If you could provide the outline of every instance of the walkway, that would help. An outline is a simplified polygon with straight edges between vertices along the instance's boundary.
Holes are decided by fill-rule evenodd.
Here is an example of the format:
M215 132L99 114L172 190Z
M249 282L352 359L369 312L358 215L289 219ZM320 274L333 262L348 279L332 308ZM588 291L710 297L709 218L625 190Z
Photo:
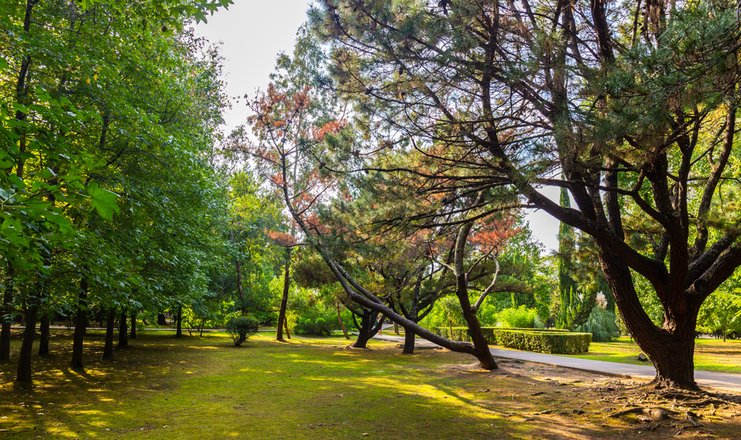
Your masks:
M555 366L569 368L594 373L628 378L651 379L655 378L655 370L653 366L636 365L593 360L539 353L515 350L492 348L491 351L494 357L546 364ZM709 387L737 392L741 392L741 374L714 372L695 370L695 381L702 387ZM374 339L403 343L404 337L390 335L377 335ZM439 346L426 340L417 338L415 347L422 348L439 348Z

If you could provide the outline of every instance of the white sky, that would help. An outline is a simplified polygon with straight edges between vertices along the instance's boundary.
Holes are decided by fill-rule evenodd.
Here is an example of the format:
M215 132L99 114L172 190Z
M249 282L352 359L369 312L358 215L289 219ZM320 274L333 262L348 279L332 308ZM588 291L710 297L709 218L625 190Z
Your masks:
M225 59L224 69L227 83L226 92L232 99L232 108L225 112L226 133L246 121L247 112L243 98L245 94L254 95L256 90L266 88L278 54L282 52L290 53L295 43L296 32L306 18L306 12L312 0L238 0L227 10L222 9L208 19L208 23L196 26L196 32L214 43L222 42L221 52ZM546 246L547 250L557 250L557 238L558 222L544 212L532 212L526 216L534 237ZM558 200L558 189L546 194L553 200Z

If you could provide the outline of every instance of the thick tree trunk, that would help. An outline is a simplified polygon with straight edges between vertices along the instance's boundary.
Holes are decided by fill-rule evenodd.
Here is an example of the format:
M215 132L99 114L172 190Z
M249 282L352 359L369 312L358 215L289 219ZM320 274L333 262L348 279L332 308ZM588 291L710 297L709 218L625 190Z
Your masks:
M137 332L136 313L132 313L131 317L130 334L130 339L136 339L137 335Z
M285 325L287 306L290 283L290 270L291 252L291 248L286 248L286 256L284 278L284 282L283 291L279 313L277 329L276 340L280 341L284 341L283 334L283 328Z
M103 360L111 360L113 357L113 340L115 321L115 309L111 309L108 314L106 325L106 333L105 338L104 349L102 357Z
M181 339L182 335L182 305L178 306L178 307L176 319L176 337Z
M2 316L0 316L2 323L0 331L0 362L6 362L10 360L11 323L12 321L11 316L14 284L13 279L13 265L8 261L6 279L6 287L3 296L3 301Z
M31 385L32 381L32 360L33 344L35 337L35 328L37 319L38 309L35 305L28 309L24 315L25 327L22 340L21 348L19 354L18 365L16 377L16 382L23 385Z
M372 310L368 310L364 309L364 312L361 318L361 324L358 329L359 333L357 339L352 345L353 348L367 348L367 342L377 334L381 327L381 320L378 319L379 313Z
M123 349L128 347L128 334L127 321L127 317L126 312L122 311L119 322L118 345L118 349Z
M49 313L45 313L40 320L40 340L38 354L41 356L48 356L50 352L49 348L51 335L50 332L50 318Z
M70 365L72 369L80 371L84 370L83 355L83 349L84 337L86 332L87 318L87 303L88 281L84 276L80 283L80 290L78 300L77 311L75 319L75 325L73 337L73 348L71 364Z
M414 332L411 328L405 328L405 333L404 344L402 353L410 355L414 354L415 346L415 342L416 336Z
M615 257L603 248L601 254L602 269L614 295L617 307L632 336L643 352L647 354L656 369L656 377L653 381L657 387L674 387L695 390L697 385L694 379L694 348L695 330L699 305L692 305L686 297L675 298L675 304L665 304L665 314L672 317L665 320L663 328L657 327L648 316L639 301L629 269ZM682 310L684 313L676 313L675 310Z

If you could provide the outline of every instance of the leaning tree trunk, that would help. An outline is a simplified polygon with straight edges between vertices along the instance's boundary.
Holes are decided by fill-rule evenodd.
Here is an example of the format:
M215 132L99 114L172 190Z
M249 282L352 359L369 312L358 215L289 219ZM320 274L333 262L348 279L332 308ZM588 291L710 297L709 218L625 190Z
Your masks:
M48 356L50 352L49 346L50 344L50 320L49 311L41 317L40 322L40 340L38 354L41 356Z
M351 346L354 348L367 348L368 341L376 335L380 329L383 321L378 319L380 313L368 309L364 309L364 313L361 317L361 325L357 327L359 333L357 339Z
M488 342L483 334L480 323L477 316L476 310L472 306L469 296L467 275L464 269L465 249L469 234L473 226L472 222L462 225L456 238L454 258L455 264L456 288L456 292L474 347L474 355L479 361L482 368L488 370L498 369L498 367L494 358L488 346Z
M38 309L37 305L28 308L24 315L25 327L22 340L21 348L19 353L18 366L16 377L16 382L26 385L32 384L32 360L33 344L35 337L35 328L37 319Z
M291 251L290 247L286 249L286 256L283 291L279 313L277 328L276 340L280 341L284 341L283 334L283 327L286 326L285 322L286 318L287 305L290 283L290 271Z
M75 319L75 325L73 339L73 348L71 364L70 365L72 369L80 371L84 369L83 356L83 345L87 322L87 303L88 281L84 276L80 283L80 290L78 298L77 311Z
M113 357L113 339L115 323L115 309L111 309L108 314L106 325L106 331L105 338L104 349L102 357L103 360L111 360Z
M127 316L125 311L122 311L119 322L118 345L118 349L123 349L128 347L128 339Z

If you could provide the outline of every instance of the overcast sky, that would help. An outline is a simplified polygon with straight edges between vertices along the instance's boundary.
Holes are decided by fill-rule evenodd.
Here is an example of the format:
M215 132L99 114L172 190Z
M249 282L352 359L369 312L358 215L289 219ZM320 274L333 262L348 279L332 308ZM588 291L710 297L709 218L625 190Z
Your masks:
M243 98L244 94L253 95L257 89L265 89L269 81L269 75L273 70L277 55L281 52L290 53L294 45L298 28L305 20L310 0L263 0L259 1L237 0L228 10L221 10L211 17L206 24L199 24L196 28L197 32L212 42L222 44L221 52L225 59L224 67L227 85L227 94L232 97L232 108L225 114L226 132L243 123L247 115ZM558 222L544 212L531 212L527 217L534 236L550 250L556 250ZM547 195L554 200L559 200L557 190Z

